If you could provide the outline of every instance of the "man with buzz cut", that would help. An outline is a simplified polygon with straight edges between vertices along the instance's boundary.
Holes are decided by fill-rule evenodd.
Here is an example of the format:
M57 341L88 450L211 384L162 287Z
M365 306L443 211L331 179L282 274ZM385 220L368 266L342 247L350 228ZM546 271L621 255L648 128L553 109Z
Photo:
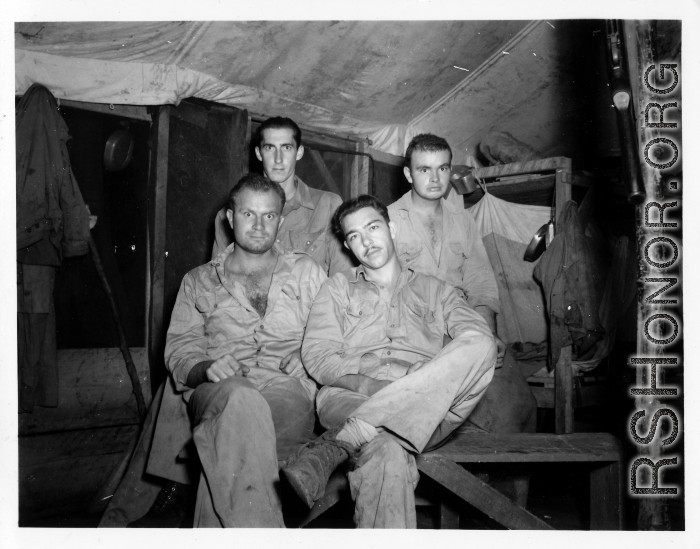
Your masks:
M319 263L329 276L352 266L349 255L345 252L340 241L330 231L330 219L342 200L337 194L308 187L295 173L296 164L304 155L301 130L293 120L283 117L274 117L266 120L257 128L254 139L256 156L262 163L264 174L267 178L279 184L285 192L286 202L283 214L285 221L278 232L276 245L287 252L303 252L308 254ZM213 257L229 245L233 236L226 221L226 207L218 212L215 222L215 241L213 251Z
M328 431L319 439L303 447L282 470L297 494L310 506L324 493L326 482L335 468L352 456L354 466L347 476L355 503L355 523L361 528L416 528L414 489L419 478L414 455L441 444L465 421L484 393L493 375L497 345L485 320L470 307L460 293L438 278L415 271L411 266L401 264L395 250L396 231L385 206L374 197L364 195L341 204L333 218L333 228L362 265L331 277L321 288L310 311L302 348L302 361L309 374L322 385L316 400L319 421ZM443 346L443 335L449 335L451 341Z
M404 174L412 189L388 207L390 217L396 228L396 247L400 262L419 272L436 276L461 291L470 306L484 318L494 335L497 333L496 316L500 309L497 283L485 249L473 218L469 212L444 198L450 187L452 151L446 140L433 134L419 134L412 139L406 150ZM494 378L486 394L464 428L473 430L504 433L529 431L534 432L536 424L536 401L524 377L503 343L498 338L499 354Z
M318 290L327 277L320 266L306 254L285 254L274 247L285 203L285 195L279 184L254 173L243 177L231 191L226 217L233 230L234 241L210 262L191 271L184 277L176 301L166 339L165 360L176 389L187 404L194 429L193 438L202 468L197 494L194 527L284 527L276 485L279 479L278 460L283 460L311 437L315 420L313 401L317 386L307 375L300 361L300 347L310 307Z

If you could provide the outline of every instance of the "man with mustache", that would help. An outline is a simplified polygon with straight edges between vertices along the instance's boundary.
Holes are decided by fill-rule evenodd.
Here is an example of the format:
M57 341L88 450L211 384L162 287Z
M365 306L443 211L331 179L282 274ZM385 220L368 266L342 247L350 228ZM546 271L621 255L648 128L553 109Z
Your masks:
M310 506L323 495L328 478L335 468L352 455L355 466L348 476L355 507L355 523L362 528L416 528L414 490L418 477L414 455L441 444L464 422L483 395L493 375L497 346L487 324L454 288L432 276L421 274L401 264L395 250L395 228L384 205L373 197L364 195L343 203L333 217L333 227L361 264L358 268L336 274L322 286L311 309L302 348L303 364L310 375L323 385L316 400L320 423L329 430L319 439L306 445L282 469L297 494ZM443 335L450 335L452 341L443 347Z

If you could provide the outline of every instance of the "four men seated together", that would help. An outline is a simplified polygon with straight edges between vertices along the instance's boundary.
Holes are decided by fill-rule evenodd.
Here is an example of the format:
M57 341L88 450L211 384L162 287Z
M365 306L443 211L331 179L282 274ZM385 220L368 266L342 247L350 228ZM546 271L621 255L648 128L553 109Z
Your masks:
M322 496L331 473L344 462L355 507L354 522L360 528L415 528L416 454L439 447L458 431L507 432L534 431L535 402L525 380L496 334L496 316L499 311L498 287L471 214L444 198L449 190L452 152L444 139L428 134L417 135L407 147L405 173L412 190L388 208L373 196L363 195L343 202L337 195L307 187L295 174L295 164L304 154L300 130L292 120L278 117L263 122L257 133L256 155L263 163L264 175L246 174L231 190L227 207L218 214L213 259L184 276L167 333L165 359L172 378L173 395L189 413L191 433L201 465L194 520L194 527L284 527L279 485L287 482L309 508ZM174 461L180 448L165 449L154 444L151 453L164 452ZM316 418L326 432L313 434Z

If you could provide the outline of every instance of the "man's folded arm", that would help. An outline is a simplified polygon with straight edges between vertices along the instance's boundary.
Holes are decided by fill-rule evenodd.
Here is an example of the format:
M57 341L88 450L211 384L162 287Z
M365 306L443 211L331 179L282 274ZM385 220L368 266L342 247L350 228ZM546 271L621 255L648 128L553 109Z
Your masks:
M204 328L204 317L197 309L195 305L194 282L189 274L184 278L177 296L166 338L165 355L165 363L172 375L178 391L184 391L192 387L189 382L189 373L196 365L200 365L195 374L200 375L202 368L207 369L200 364L208 362L207 367L212 361L206 353L207 347L207 340ZM198 378L193 376L193 382Z
M358 374L361 366L363 353L361 349L346 349L342 329L344 310L347 305L346 290L339 281L343 278L337 276L330 279L321 287L311 308L302 345L302 360L305 368L314 379L323 385L334 385L337 379L348 374Z
M457 290L445 283L441 297L442 303L443 317L445 324L445 329L448 334L453 340L469 338L475 335L488 335L493 337L493 334L486 321L481 315L468 305L466 301Z

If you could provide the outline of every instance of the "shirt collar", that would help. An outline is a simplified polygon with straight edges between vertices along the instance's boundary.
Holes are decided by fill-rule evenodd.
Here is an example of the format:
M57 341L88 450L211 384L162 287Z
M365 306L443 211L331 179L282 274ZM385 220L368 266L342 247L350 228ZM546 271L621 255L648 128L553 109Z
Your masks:
M313 202L309 188L302 180L295 175L294 179L297 190L293 198L285 206L283 215L287 215L288 213L297 209L301 206L311 210L315 209L315 203Z
M407 191L395 204L400 211L410 212L414 207L413 202L411 198L411 191ZM443 211L447 211L449 213L454 215L461 213L454 204L448 201L443 198L440 199L442 205ZM456 192L453 188L450 192Z
M415 277L415 272L411 267L402 266L402 268L397 285L397 289L401 287L406 283L411 280ZM364 282L374 284L373 282L367 279L365 267L363 265L359 265L355 270L355 274L350 278L349 282L355 284L360 281L360 275Z

